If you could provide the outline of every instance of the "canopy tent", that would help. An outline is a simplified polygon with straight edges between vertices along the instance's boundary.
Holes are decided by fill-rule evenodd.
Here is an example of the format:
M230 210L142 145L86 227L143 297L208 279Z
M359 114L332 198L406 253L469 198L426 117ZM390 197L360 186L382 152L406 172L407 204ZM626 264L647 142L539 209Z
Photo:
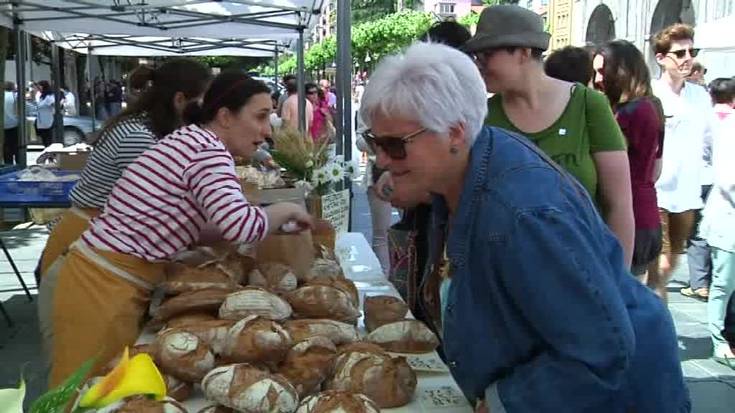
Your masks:
M707 68L707 73L706 77L708 81L712 80L719 77L730 77L735 76L735 36L732 36L732 31L735 26L735 15L698 25L695 29L695 46L701 49L701 52L697 59Z
M287 50L290 46L290 42L285 41L262 39L240 39L232 38L228 39L196 38L177 38L127 35L102 35L78 33L70 34L47 31L33 34L66 49L74 50L80 53L110 56L234 56L261 57L273 57L276 53Z

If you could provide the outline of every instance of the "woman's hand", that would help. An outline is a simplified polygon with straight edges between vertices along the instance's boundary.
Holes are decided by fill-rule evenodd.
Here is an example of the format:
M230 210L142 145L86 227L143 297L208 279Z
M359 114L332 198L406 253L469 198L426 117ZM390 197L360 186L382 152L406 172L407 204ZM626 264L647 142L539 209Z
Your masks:
M376 194L382 200L386 202L390 202L392 198L393 192L393 184L391 175L389 171L384 171L373 186Z
M273 233L281 231L282 226L293 221L298 228L298 232L309 229L313 227L313 218L306 210L303 206L297 204L286 202L274 204L264 208L265 211L268 217L269 232Z

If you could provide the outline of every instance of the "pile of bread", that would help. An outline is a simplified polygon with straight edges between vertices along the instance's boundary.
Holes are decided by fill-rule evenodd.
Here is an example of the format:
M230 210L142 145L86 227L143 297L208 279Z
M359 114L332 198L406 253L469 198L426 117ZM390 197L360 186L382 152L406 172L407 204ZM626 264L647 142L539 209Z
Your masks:
M136 398L129 400L140 413L187 411L179 404L191 396L194 385L199 385L207 399L215 403L201 412L282 412L315 413L338 412L377 412L381 409L403 406L411 401L417 385L416 375L404 358L389 353L421 353L434 351L438 343L437 337L421 322L407 318L408 308L400 299L388 296L366 297L364 301L366 336L358 331L357 322L361 316L359 295L354 283L345 278L338 263L326 253L316 259L310 271L299 277L287 266L279 263L259 262L232 252L219 255L211 250L204 250L183 258L183 262L168 264L167 279L163 286L167 298L152 310L153 322L161 327L152 344L136 346L133 352L149 352L164 375L171 400L158 402ZM123 404L115 412L132 411ZM142 403L150 404L150 408L142 409Z

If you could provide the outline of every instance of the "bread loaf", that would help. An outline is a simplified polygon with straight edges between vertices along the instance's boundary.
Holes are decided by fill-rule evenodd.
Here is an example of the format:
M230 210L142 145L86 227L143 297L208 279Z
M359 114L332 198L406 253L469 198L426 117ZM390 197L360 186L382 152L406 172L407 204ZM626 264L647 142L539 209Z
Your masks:
M216 320L216 317L210 313L194 312L189 313L184 313L173 317L166 322L166 328L177 328L190 325L196 325L203 322L209 321Z
M322 336L328 338L336 345L340 345L353 342L358 340L359 336L355 327L349 324L333 320L325 319L304 319L300 320L288 320L283 324L294 342L302 341L314 337Z
M287 380L280 376L271 374L253 367L248 364L234 364L216 368L208 373L202 381L202 387L207 398L225 406L241 411L251 413L290 413L296 410L298 403L298 396L295 389Z
M383 325L375 329L364 339L369 342L374 343L389 351L403 353L424 353L434 351L439 344L439 341L435 334L422 322L417 320L403 320Z
M193 387L192 383L182 381L170 375L167 374L163 375L167 390L167 396L179 402L183 402L187 400L191 395L193 391Z
M288 302L280 297L261 288L253 287L248 287L240 291L228 295L222 304L219 309L219 316L224 319L239 320L252 315L256 315L273 320L283 320L290 317L292 313L292 309Z
M214 356L210 348L205 342L189 332L173 329L169 329L159 333L154 343L154 352L156 363L164 373L169 374L181 380L189 382L196 382L202 379L214 366Z
M307 285L324 285L331 286L340 290L346 293L350 297L353 304L355 308L359 308L359 293L355 285L352 281L345 278L316 278L307 282Z
M340 321L353 322L360 316L360 312L353 303L352 298L345 292L337 288L324 285L306 285L286 295L287 300L292 306L295 318L323 318L332 319Z
M211 289L205 289L201 290L183 293L164 301L154 314L155 318L162 320L167 320L182 313L201 312L216 312L223 302L231 290Z
M170 263L165 266L166 280L160 285L166 294L175 295L191 291L195 291L205 289L217 289L232 290L236 288L238 284L222 271L214 265L207 265L201 268L189 266L179 263Z
M379 413L380 409L373 401L366 396L362 394L345 391L333 390L328 390L317 394L309 396L302 400L296 412L299 413Z
M186 331L198 337L210 346L215 354L222 354L224 345L226 340L229 329L236 323L231 320L223 320L215 319L200 322L195 324L188 324L179 328L179 330Z
M282 375L294 386L301 398L319 390L322 383L331 373L336 355L336 346L326 337L317 336L297 343L289 350L284 361L278 371Z
M235 411L227 407L216 405L211 405L213 406L208 406L200 410L196 413L235 413Z
M372 331L377 328L385 324L405 319L408 312L408 308L407 304L397 297L385 295L378 296L366 296L364 302L365 326L368 332Z
M284 264L272 262L270 263L261 263L249 273L248 284L261 287L276 293L284 293L295 290L298 282L297 277L291 268Z
M239 321L232 326L227 333L222 354L230 362L247 362L278 363L284 358L292 344L291 338L285 329L273 321L253 315Z
M403 357L392 358L376 346L353 343L340 350L335 363L334 376L324 384L327 389L344 390L364 394L376 403L381 408L399 407L409 403L415 391L417 383L416 375Z
M160 401L153 400L145 396L140 395L126 398L111 404L105 407L94 410L91 412L100 413L187 413L185 407L171 398L166 398Z
M322 258L316 258L310 269L306 274L305 281L309 281L322 278L333 279L344 278L344 274L340 265L335 261Z

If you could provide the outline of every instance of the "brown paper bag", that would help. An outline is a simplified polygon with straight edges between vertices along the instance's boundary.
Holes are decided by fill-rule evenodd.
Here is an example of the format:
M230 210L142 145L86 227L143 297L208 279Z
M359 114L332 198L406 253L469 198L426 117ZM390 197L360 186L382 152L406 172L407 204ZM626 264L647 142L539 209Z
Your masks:
M256 258L258 262L279 262L287 265L291 267L299 278L305 277L314 262L315 256L313 245L313 240L311 231L304 231L297 234L272 234L267 236L258 246L256 252Z

